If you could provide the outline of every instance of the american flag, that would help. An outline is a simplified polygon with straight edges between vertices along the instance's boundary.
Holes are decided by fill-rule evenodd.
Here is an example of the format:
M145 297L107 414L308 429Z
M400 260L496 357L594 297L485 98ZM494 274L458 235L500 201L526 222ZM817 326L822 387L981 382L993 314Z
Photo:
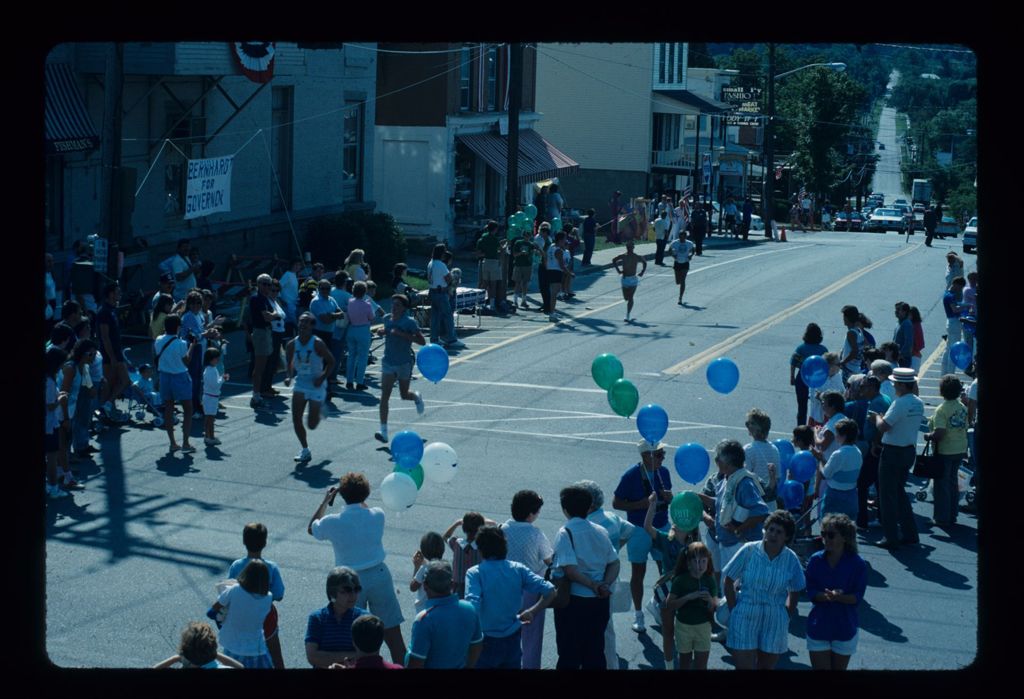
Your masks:
M682 192L679 206L681 207L684 224L689 221L690 215L690 210L688 200L692 194L692 186L687 186Z

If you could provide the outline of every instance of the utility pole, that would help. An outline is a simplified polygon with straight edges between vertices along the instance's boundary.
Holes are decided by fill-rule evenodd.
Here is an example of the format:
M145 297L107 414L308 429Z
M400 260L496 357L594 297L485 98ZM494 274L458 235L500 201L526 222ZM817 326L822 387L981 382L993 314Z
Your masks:
M762 197L762 213L766 229L766 235L771 236L772 224L774 216L774 175L773 122L775 111L774 97L775 53L775 47L774 43L768 43L768 71L767 75L768 105L763 137L765 154L764 191Z
M701 200L702 188L701 181L698 176L699 168L701 167L699 143L701 120L701 114L698 110L696 117L695 145L692 185L692 194L696 206Z
M519 187L518 182L519 122L519 112L521 108L523 59L523 45L519 43L510 43L509 48L510 69L509 74L510 86L507 146L508 144L506 202L505 211L506 221L518 208ZM537 215L543 215L541 211Z
M99 234L108 241L107 268L96 272L116 278L117 264L117 245L122 239L122 218L120 209L122 180L120 170L121 156L123 70L123 44L114 41L108 48L105 76L104 95L105 99L101 147L101 180L99 220L100 226Z

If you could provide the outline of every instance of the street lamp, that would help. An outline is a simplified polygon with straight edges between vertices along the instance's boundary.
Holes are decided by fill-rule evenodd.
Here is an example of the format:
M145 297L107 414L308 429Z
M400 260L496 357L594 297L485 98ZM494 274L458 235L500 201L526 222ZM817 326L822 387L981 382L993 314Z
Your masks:
M765 158L763 176L762 212L766 225L765 236L771 236L771 226L773 219L773 187L770 180L774 177L774 152L772 139L773 131L773 119L775 114L774 97L774 84L776 80L806 69L817 67L826 68L839 72L845 71L847 64L840 62L815 63L802 66L795 69L778 74L768 80L768 105L764 135L764 142ZM775 44L769 44L769 64L768 75L773 76L775 68Z

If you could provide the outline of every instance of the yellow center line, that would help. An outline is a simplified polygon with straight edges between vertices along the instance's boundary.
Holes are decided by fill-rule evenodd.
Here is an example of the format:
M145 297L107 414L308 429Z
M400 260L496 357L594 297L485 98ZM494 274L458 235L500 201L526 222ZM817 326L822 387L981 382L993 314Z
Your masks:
M811 305L833 294L861 277L890 262L917 249L920 243L911 248L906 248L854 272L822 289L793 306L785 309L720 342L692 357L686 359L666 369L662 373L669 375L676 375L690 373L738 346L757 334L794 315Z
M557 323L550 323L544 326L517 336L508 338L486 348L450 360L449 366L472 360L482 354L496 350L508 345L551 330L556 327ZM812 246L808 245L792 246L753 254L702 267L690 273L689 277L722 266L739 262L750 258L796 250ZM566 317L565 321L579 320L626 303L622 298L616 301L580 314Z

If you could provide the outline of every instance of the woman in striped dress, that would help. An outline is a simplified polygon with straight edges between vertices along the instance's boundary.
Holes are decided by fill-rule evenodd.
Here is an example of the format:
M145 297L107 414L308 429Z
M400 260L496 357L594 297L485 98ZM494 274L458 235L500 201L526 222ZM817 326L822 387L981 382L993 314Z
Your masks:
M805 580L798 556L786 546L795 533L795 522L786 510L776 510L765 519L763 541L745 543L723 569L725 595L730 612L726 645L734 656L737 669L773 669L779 658L788 648L788 631L790 616L796 612L800 592L805 586ZM737 595L737 583L741 583L741 593Z

